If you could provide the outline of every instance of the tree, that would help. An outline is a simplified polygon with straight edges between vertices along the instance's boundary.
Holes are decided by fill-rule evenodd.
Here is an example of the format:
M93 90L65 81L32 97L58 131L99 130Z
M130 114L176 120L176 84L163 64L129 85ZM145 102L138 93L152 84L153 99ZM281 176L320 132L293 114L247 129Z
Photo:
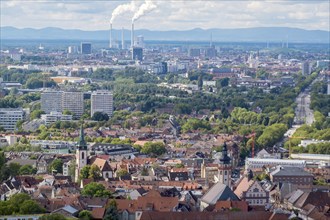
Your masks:
M70 111L66 109L63 111L63 115L72 115L74 114Z
M66 220L66 217L58 213L54 213L50 214L44 215L39 218L39 220Z
M186 114L190 115L192 111L192 107L188 104L178 103L180 104L176 104L174 108L174 111L179 114Z
M155 142L146 142L142 148L141 147L141 152L147 154L154 156L159 156L165 153L166 151L165 145L163 143L159 142L153 143Z
M89 178L89 173L91 166L89 165L87 165L83 167L80 171L80 179L85 179Z
M63 173L63 161L61 159L57 158L58 159L53 160L49 167L49 172L53 173L51 172L55 171L57 173Z
M94 182L93 182L86 185L81 192L81 194L85 196L98 197L109 197L111 196L111 192L105 189L105 188L102 184Z
M21 204L19 205L20 209L19 213L22 214L33 214L44 213L45 211L45 209L40 207L38 203L35 201L31 200L27 200L25 201Z
M192 131L200 129L209 130L211 129L210 123L208 121L196 119L197 118L190 118L192 119L188 119L188 120L182 127L182 131L185 132Z
M123 169L121 169L116 172L117 177L121 177L129 174L127 170Z
M92 219L92 215L90 211L85 210L81 210L83 211L79 212L79 216L78 214L79 219L88 220Z
M27 175L36 174L37 170L37 168L35 168L30 165L24 165L20 167L19 172L20 175Z
M45 211L36 201L32 200L31 199L29 195L24 193L20 193L13 195L9 200L4 202L0 202L0 215L4 215L4 214L8 215L17 214L35 214L44 213ZM1 208L4 207L4 209Z
M106 211L103 219L108 220L119 220L119 215L118 213L116 201L113 199L109 202L109 206Z
M257 143L262 146L265 147L271 147L283 138L283 136L287 129L287 126L284 124L273 124L273 125L266 127L263 132L261 136L257 139Z
M41 110L35 110L31 112L30 117L31 120L35 119L40 118L42 114L45 114L45 112Z
M109 118L108 114L101 112L95 112L92 117L92 120L99 121L108 121L109 119Z
M94 164L90 166L88 178L91 178L95 180L100 178L102 176L101 173L100 168L96 165Z
M217 89L220 89L228 86L229 84L229 78L226 77L226 78L221 79L216 81L216 85Z
M8 166L9 171L11 176L15 176L19 174L19 171L21 167L21 165L17 163L10 163Z

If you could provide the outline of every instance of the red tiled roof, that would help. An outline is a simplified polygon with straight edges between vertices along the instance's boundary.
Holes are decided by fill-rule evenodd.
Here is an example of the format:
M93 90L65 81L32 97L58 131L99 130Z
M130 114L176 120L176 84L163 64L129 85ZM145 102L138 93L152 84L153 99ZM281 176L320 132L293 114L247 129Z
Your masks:
M93 220L94 219L103 219L104 214L106 209L103 207L101 208L93 208L92 213Z

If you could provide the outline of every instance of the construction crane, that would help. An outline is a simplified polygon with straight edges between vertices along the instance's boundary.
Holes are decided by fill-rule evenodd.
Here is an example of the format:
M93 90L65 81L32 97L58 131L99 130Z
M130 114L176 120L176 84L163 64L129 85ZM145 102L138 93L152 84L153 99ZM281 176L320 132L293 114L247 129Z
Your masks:
M302 139L307 137L295 136L290 136L288 137L289 139L289 158L291 158L292 150L291 143L291 139Z
M255 142L255 138L256 134L253 130L253 133L250 134L245 136L247 138L252 138L251 149L251 157L254 158L254 154Z

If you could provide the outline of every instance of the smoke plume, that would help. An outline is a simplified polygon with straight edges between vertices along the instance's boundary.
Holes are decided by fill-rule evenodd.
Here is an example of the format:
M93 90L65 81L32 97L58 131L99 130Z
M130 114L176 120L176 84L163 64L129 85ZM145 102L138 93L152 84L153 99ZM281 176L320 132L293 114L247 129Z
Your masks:
M138 19L147 13L157 8L156 4L151 0L145 0L145 2L139 7L138 11L136 11L132 19L132 22L136 21Z
M117 6L112 13L111 20L110 18L110 23L113 23L114 19L118 16L126 12L135 12L137 8L136 4L134 0L133 0L129 3L128 3Z

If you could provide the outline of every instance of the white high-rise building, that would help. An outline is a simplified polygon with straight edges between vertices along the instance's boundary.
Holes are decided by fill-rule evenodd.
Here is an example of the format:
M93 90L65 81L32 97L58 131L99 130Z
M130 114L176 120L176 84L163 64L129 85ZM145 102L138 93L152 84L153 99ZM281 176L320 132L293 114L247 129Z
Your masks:
M78 119L83 115L84 111L83 92L74 92L52 91L46 91L41 93L41 110L48 114L52 112L62 112L65 110L67 110L74 114L74 118Z
M45 91L41 93L41 110L48 114L51 112L62 112L62 96L63 92L61 91Z
M141 35L140 35L136 37L135 42L135 47L139 47L144 48L144 37Z
M21 108L4 108L0 109L0 127L4 128L7 131L13 131L16 129L16 125L19 120L23 120L24 112Z
M302 75L310 75L311 73L311 67L312 67L309 62L304 62L300 65L303 65L301 66L302 70Z
M67 110L74 114L74 118L78 119L83 115L84 111L83 93L81 92L64 92L62 95L62 111Z
M100 112L105 113L110 117L112 116L113 112L113 96L112 92L105 90L97 90L99 91L94 91L91 95L91 116L93 116L95 112Z

